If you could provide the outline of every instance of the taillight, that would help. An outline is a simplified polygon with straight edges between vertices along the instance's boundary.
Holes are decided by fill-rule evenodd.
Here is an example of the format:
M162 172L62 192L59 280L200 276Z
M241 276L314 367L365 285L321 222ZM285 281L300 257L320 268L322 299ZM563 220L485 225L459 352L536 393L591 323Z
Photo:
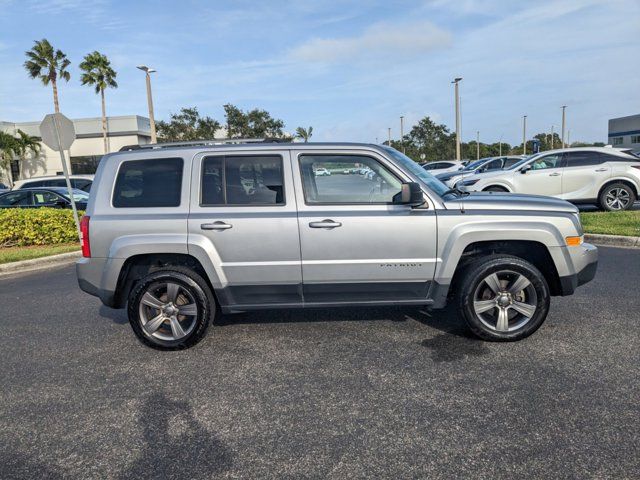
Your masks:
M86 215L82 217L80 222L81 240L82 256L86 258L90 258L91 256L89 232L90 217Z

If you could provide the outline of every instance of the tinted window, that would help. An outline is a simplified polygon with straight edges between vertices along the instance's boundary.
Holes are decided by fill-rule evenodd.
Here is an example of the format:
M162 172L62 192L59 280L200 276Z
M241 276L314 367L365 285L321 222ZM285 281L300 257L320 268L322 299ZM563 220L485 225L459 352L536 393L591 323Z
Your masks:
M27 206L31 205L31 192L24 192L16 191L0 196L0 205L5 206Z
M88 192L90 191L90 186L91 188L92 181L87 179L71 179L71 184L73 188L82 190Z
M307 203L351 204L356 203L362 204L393 203L393 197L401 191L401 181L372 157L349 155L305 155L300 157L300 164L303 180L305 199ZM332 172L332 176L316 176L313 171L319 168L325 168Z
M504 169L509 168L522 160L518 158L507 158L506 160L505 158Z
M503 159L497 159L489 162L478 171L482 172L501 169L503 164Z
M284 205L283 161L281 157L276 155L261 155L259 156L223 156L207 157L203 159L202 190L201 205Z
M31 182L26 182L19 187L19 188L23 188L40 187L44 186L44 181L35 181Z
M43 186L52 187L66 187L66 180L63 178L59 179L55 179L47 180L43 182Z
M183 160L179 158L168 158L164 159L157 159L126 161L121 165L116 181L113 197L113 205L120 208L143 207L175 207L180 205L183 168Z
M567 162L567 167L573 167L586 166L597 165L603 163L605 159L603 155L597 152L592 152L585 151L581 152L571 152L564 154Z

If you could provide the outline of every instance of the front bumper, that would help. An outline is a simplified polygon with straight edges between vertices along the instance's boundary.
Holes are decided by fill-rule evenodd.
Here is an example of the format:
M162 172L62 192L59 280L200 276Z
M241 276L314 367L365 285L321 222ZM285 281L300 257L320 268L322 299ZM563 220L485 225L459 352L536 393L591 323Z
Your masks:
M569 295L573 294L576 288L593 280L596 274L598 262L598 251L596 246L586 243L584 243L578 247L567 247L570 254L574 269L574 273L564 276L560 276L561 296Z

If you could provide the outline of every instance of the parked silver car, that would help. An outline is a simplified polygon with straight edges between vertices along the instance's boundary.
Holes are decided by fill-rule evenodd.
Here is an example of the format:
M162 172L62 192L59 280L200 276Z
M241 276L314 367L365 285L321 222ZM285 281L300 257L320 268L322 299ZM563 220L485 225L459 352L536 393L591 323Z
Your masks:
M628 209L632 207L640 191L640 159L628 153L611 148L597 147L584 147L547 151L528 158L504 171L490 172L466 176L457 186L465 192L476 191L510 192L553 196L579 204L583 203L599 205L602 209L611 211Z
M187 348L202 338L215 315L269 308L399 305L418 305L441 309L451 299L474 333L487 340L510 341L531 335L546 319L551 295L568 295L595 276L598 249L583 242L583 233L576 207L562 200L521 195L463 195L451 190L402 153L383 145L324 143L203 145L148 146L105 156L98 169L86 213L81 222L83 258L76 263L79 286L112 308L127 308L132 329L143 343L161 349ZM318 177L314 173L319 165L336 170L367 167L377 175L337 175Z

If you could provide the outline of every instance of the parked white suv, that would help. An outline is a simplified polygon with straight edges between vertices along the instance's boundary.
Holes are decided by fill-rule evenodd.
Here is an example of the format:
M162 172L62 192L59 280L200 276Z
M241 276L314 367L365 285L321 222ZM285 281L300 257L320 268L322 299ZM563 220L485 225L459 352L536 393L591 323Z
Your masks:
M638 197L640 189L640 159L630 154L612 148L600 147L584 147L546 151L523 160L507 170L477 174L467 177L458 183L458 188L463 191L494 191L544 195L560 198L577 204L584 203L597 204L602 208L610 211L630 209Z

